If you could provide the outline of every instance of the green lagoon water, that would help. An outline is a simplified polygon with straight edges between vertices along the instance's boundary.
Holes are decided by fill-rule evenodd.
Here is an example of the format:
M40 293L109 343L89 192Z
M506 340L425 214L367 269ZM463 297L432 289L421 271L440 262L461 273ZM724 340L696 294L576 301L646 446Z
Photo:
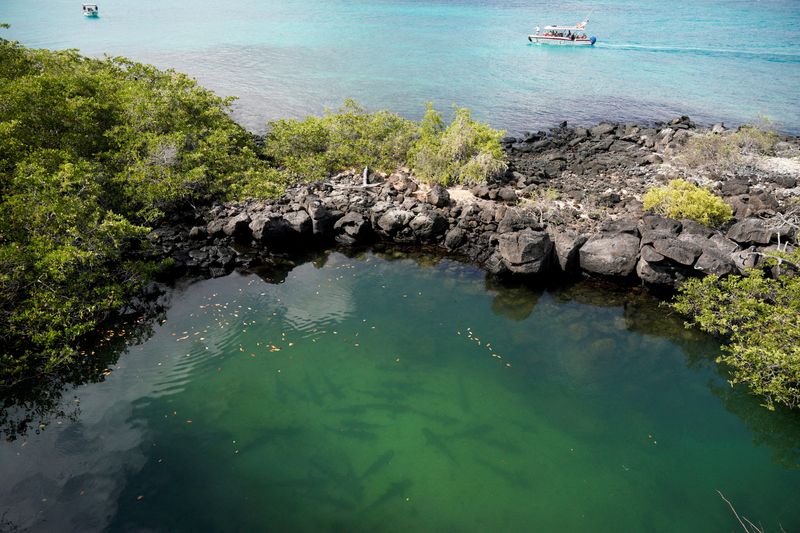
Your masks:
M454 262L333 253L296 267L284 277L233 274L176 289L165 323L155 327L151 337L123 353L105 381L76 388L64 396L64 406L76 408L72 418L54 418L46 428L0 445L0 525L45 531L731 531L738 527L717 489L734 502L738 511L774 530L797 531L800 526L799 418L765 410L740 390L730 388L711 360L718 347L710 338L689 331L652 300L627 290L613 292L581 284L550 290L500 284L473 267Z

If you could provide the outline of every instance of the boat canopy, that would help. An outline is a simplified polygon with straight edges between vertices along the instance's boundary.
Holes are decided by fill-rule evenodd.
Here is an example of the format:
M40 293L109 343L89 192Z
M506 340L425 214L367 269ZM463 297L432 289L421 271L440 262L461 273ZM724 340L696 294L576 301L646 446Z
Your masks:
M586 20L573 26L565 26L549 25L544 27L544 31L581 31L585 30L588 20Z

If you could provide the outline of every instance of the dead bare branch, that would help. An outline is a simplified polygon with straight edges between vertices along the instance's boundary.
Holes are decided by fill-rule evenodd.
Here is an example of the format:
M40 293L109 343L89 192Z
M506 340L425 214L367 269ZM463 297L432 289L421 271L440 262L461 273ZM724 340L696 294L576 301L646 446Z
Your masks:
M721 492L722 491L716 490L720 496L728 505L739 523L742 527L745 533L764 533L763 528L757 526L745 517L740 517L733 505ZM744 524L746 520L747 524Z

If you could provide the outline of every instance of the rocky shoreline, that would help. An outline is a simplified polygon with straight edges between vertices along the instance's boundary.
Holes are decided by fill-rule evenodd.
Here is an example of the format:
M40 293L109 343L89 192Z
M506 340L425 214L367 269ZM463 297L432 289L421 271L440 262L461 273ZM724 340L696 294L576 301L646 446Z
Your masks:
M158 256L173 260L166 277L189 275L218 277L237 269L255 269L308 248L330 246L361 247L379 243L414 246L467 260L497 275L552 276L564 275L601 277L624 283L640 283L653 288L672 288L690 276L738 273L755 266L794 230L776 222L791 200L799 196L796 159L783 158L787 165L763 165L716 180L700 175L690 177L715 191L734 208L735 219L724 229L711 229L688 220L675 220L643 212L641 198L646 189L686 175L670 163L688 138L703 131L685 116L664 124L652 126L603 123L591 128L569 128L565 122L553 130L503 138L510 168L500 180L470 188L430 186L417 182L405 168L387 176L370 174L365 182L361 173L345 172L323 182L296 184L277 200L230 203L176 216L150 235ZM797 138L783 138L778 149L794 157L800 145ZM724 125L715 125L713 131L725 135Z

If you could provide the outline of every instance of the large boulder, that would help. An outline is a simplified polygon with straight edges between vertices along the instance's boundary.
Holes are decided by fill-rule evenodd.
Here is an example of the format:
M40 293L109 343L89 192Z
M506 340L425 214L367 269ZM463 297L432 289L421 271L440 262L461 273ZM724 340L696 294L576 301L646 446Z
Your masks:
M686 266L691 266L703 251L701 247L692 242L675 238L664 238L654 240L652 243L653 250L664 257L672 260L679 264Z
M602 234L591 237L579 250L580 265L581 269L587 272L606 276L619 277L628 277L635 271L639 254L639 237L626 233Z
M640 248L640 254L641 260L650 263L656 263L664 261L665 257L654 250L652 244L646 244Z
M735 217L743 219L749 217L774 214L779 206L777 199L770 194L762 191L750 194L746 194L730 197L726 199L733 209Z
M531 211L513 208L508 208L498 225L497 232L501 234L521 230L528 228L539 228L539 221Z
M290 234L291 230L286 220L278 214L264 214L255 216L251 221L249 225L254 240L267 244L277 244L286 241Z
M591 128L590 132L593 137L600 137L612 133L616 128L616 124L605 123L601 123Z
M250 238L250 233L249 224L251 220L249 215L246 213L241 213L228 219L225 223L222 230L224 234L229 237L240 238Z
M372 235L372 227L370 221L363 215L356 212L348 212L334 223L335 240L341 244L352 245L366 240Z
M442 215L435 211L423 211L418 214L410 221L409 226L420 241L427 241L434 240L446 231L448 227L448 222Z
M731 255L739 249L738 245L718 232L710 230L702 233L684 231L677 240L688 242L700 249L701 253L694 264L694 269L698 270L707 274L726 275L735 272L735 265Z
M471 193L478 198L483 199L489 199L490 190L487 185L483 184L484 185L477 185L470 189Z
M195 226L190 229L189 236L190 239L197 240L205 239L207 236L207 231L206 227L202 226Z
M550 237L554 244L555 255L561 270L565 272L571 272L577 270L579 261L579 251L582 245L587 241L587 237L583 235L579 235L570 230L549 230Z
M636 268L636 275L645 283L652 285L660 285L669 286L675 284L675 277L676 270L667 265L651 263L642 258L638 262Z
M735 223L728 231L727 236L732 240L744 245L765 245L770 243L773 238L780 234L782 238L791 235L791 227L775 227L768 221L757 218L748 218Z
M485 262L483 266L486 271L490 273L495 275L499 275L508 273L508 268L499 251L495 251Z
M653 234L645 231L640 252L641 259L637 268L637 274L644 282L656 284L674 284L689 276L691 267L707 274L725 275L733 272L735 268L730 254L739 248L736 244L718 233L705 228L701 231L696 231L690 225L676 238L657 238L648 243L643 242ZM671 282L665 279L671 275Z
M334 223L344 214L340 211L336 210L330 210L317 198L312 198L307 200L305 207L306 211L311 218L313 234L322 237L329 237L333 232Z
M497 191L497 200L509 203L516 203L518 199L516 193L514 189L510 187L503 187Z
M693 266L695 269L706 274L712 274L722 276L733 274L736 270L736 266L731 254L726 254L715 248L710 248L704 250Z
M288 225L291 231L302 236L308 236L312 234L313 230L313 223L311 218L305 210L300 210L285 214L284 218Z
M211 237L222 237L224 234L224 228L227 222L227 218L215 218L208 223L206 228L207 234Z
M414 180L407 176L403 175L396 175L392 182L393 187L398 191L409 194L414 192L418 190L418 184Z
M758 263L758 256L755 252L755 246L748 249L735 252L731 254L731 258L735 266L739 273L744 274L750 269L752 269L756 267Z
M462 229L457 227L450 230L446 235L444 240L445 248L450 251L452 251L461 246L467 239L467 233Z
M450 204L450 195L446 188L439 184L436 184L431 187L426 196L426 201L436 207L444 207Z
M708 227L692 220L685 219L681 219L681 238L687 235L695 235L702 236L707 238L714 234L715 231Z
M677 237L682 228L682 224L680 221L656 215L645 215L639 223L639 230L641 234L641 247L654 241L660 239Z
M387 234L391 235L400 232L415 217L413 212L396 208L392 208L387 211L378 219L377 224L378 228Z
M631 218L621 218L619 219L611 219L601 222L600 227L601 233L611 234L624 233L633 235L637 237L640 237L639 224L639 220Z
M537 274L542 272L550 265L552 258L553 244L546 232L525 229L521 231L503 234L498 237L498 250L505 265L512 272L522 274Z

